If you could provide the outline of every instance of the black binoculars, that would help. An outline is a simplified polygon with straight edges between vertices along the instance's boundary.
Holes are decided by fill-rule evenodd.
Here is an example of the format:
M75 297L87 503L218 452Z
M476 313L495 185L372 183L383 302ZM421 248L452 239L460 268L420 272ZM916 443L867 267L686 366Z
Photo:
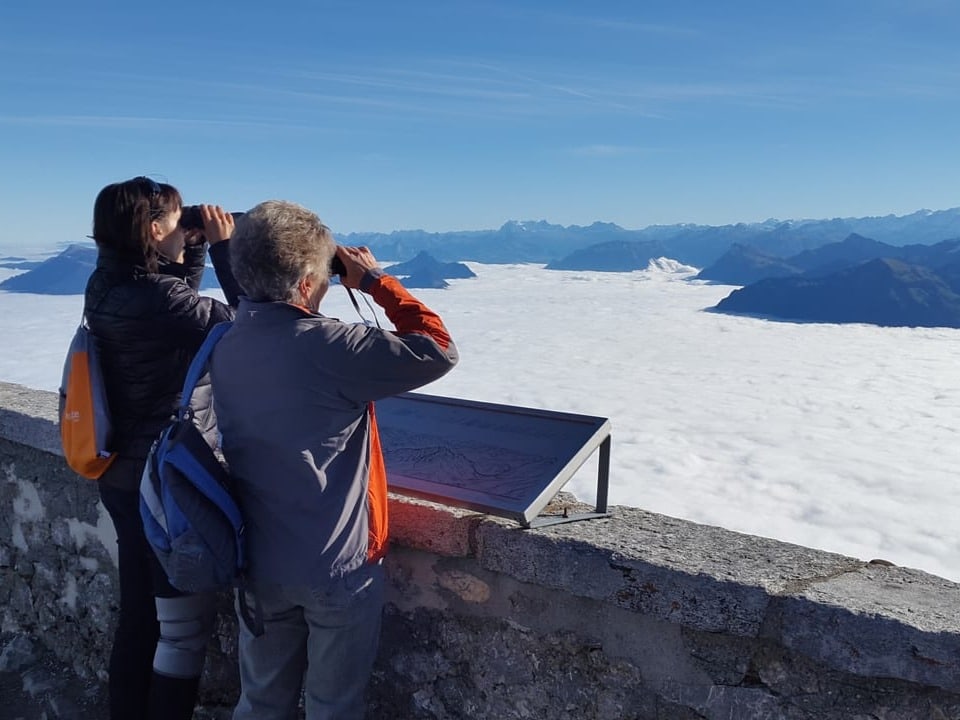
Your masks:
M182 206L179 226L184 230L203 230L204 226L199 205ZM244 212L230 212L231 216L236 220L244 214Z
M203 230L204 226L199 205L182 206L179 226L184 230ZM335 254L330 263L329 271L331 276L336 275L345 276L347 271L341 259ZM231 216L236 220L244 214L244 212L230 212Z

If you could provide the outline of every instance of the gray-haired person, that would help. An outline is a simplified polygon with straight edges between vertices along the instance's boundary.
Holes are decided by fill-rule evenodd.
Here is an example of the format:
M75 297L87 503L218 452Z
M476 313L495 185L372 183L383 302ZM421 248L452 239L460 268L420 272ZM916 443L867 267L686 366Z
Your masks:
M381 269L369 249L337 246L328 228L311 211L289 202L267 201L239 217L230 245L231 266L244 292L234 324L216 346L211 363L214 402L225 457L236 480L247 527L252 598L263 608L265 632L256 637L240 622L241 695L234 720L294 719L301 691L305 689L308 720L358 718L364 716L364 693L378 646L384 582L381 562L387 548L387 487L373 404L376 400L425 385L449 372L459 357L442 320ZM318 312L329 285L334 257L343 264L342 284L369 294L395 326L393 330L346 323Z

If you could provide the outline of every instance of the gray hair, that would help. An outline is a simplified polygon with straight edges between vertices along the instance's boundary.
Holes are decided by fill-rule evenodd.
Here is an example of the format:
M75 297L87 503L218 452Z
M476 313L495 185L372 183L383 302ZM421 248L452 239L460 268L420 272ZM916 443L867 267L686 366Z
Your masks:
M238 218L229 248L232 272L247 296L254 301L299 301L297 285L304 276L317 275L326 280L329 276L329 265L337 249L332 234L316 214L301 206L291 202L271 200L259 204Z

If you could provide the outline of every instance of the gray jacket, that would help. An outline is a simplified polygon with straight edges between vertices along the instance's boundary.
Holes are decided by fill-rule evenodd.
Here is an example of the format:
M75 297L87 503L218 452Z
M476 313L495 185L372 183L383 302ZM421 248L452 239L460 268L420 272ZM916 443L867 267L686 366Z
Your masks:
M445 375L458 361L457 351L440 318L406 291L395 278L374 272L365 277L363 285L393 322L396 332L346 323L282 302L255 303L242 298L234 325L217 344L210 362L214 404L226 461L237 480L239 498L245 517L252 581L322 587L329 581L381 556L386 549L386 488L372 401L419 387Z

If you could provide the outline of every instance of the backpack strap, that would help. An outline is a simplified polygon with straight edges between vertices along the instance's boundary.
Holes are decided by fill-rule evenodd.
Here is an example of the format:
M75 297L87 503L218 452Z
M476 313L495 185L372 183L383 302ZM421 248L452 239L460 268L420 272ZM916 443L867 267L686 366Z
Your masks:
M232 321L224 321L211 328L192 361L187 372L181 394L181 400L178 409L178 417L183 418L189 414L192 395L195 388L200 379L205 375L209 359L214 347L219 340L232 326Z
M181 393L181 402L176 415L181 420L192 418L191 398L197 384L207 371L207 366L214 347L220 339L232 326L232 321L224 321L211 328L190 364ZM250 591L245 571L241 571L238 580L238 603L242 620L254 637L260 637L264 632L263 610L259 597ZM249 603L248 594L252 595L254 601L252 610Z

